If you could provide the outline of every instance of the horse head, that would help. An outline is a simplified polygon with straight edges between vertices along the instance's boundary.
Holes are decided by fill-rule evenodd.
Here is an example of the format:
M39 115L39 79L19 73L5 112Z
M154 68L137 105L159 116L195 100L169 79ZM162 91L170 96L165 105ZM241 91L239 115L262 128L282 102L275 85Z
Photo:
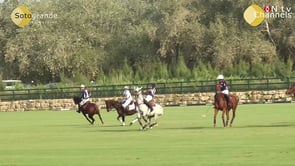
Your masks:
M294 83L287 89L286 93L287 95L294 94L295 96L295 84Z
M135 87L134 90L137 96L138 95L142 93L141 89L142 91L142 87Z
M221 93L221 85L220 84L216 84L215 88L216 92L217 93Z
M80 97L76 96L74 96L73 99L74 103L77 104L78 104L82 101Z
M112 101L114 100L105 100L106 108L107 112L111 111L113 107L112 105Z
M136 94L136 100L137 104L142 104L144 99L143 98L142 91L142 87L137 87L135 88L134 89L134 90Z

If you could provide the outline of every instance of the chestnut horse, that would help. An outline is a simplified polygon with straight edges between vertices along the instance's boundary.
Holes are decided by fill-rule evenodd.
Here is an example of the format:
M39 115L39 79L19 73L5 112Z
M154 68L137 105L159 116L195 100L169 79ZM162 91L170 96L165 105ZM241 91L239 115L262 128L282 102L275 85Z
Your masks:
M287 89L286 94L289 95L293 95L294 98L295 96L295 84L294 83Z
M136 106L136 104L135 104L133 109L131 108L130 110L130 104L129 107L128 105L129 109L128 111L125 111L123 107L121 102L114 100L105 100L106 108L107 112L111 111L114 107L115 108L118 114L117 119L118 120L120 121L122 126L125 126L125 116L134 115L136 113L138 113ZM133 103L132 101L132 103L131 106Z
M91 124L93 124L95 120L93 117L96 113L98 115L102 124L104 123L100 114L100 111L98 107L95 103L92 103L88 101L87 104L86 102L82 108L82 111L81 111L84 116L89 122ZM82 99L79 97L75 96L74 98L73 96L73 100L76 105L78 105L81 101ZM88 117L85 115L88 114ZM91 120L88 119L90 118Z
M230 102L232 107L228 108L227 101L225 98L225 96L221 91L221 87L218 83L216 86L216 93L214 97L214 109L215 107L214 114L214 127L216 127L216 117L218 113L219 110L223 111L222 112L222 118L224 127L226 127L228 126L229 116L229 112L232 108L233 115L230 123L230 127L232 127L233 122L235 118L236 109L238 105L239 99L238 97L233 95L229 95ZM224 116L226 113L226 123L224 117Z

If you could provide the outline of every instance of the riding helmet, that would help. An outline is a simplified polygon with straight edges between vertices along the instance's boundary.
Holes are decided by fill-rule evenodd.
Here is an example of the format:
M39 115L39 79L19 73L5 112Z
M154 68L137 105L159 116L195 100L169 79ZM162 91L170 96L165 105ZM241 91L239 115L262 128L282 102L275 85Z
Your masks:
M224 79L224 76L222 75L218 75L217 79L219 80Z

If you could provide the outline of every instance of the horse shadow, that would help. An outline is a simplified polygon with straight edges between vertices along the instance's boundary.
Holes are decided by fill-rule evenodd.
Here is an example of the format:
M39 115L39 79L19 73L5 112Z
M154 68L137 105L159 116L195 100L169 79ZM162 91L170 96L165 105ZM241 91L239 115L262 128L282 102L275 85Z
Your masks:
M280 122L282 123L277 123L262 125L252 125L238 126L233 127L235 128L278 128L291 127L295 127L295 122Z
M165 127L167 128L163 127L163 129L174 130L199 130L212 128L213 127L209 127L197 126L190 126L186 127Z
M123 128L119 129L113 129L101 127L99 129L91 131L89 132L99 132L114 133L126 133L139 132L140 130L141 129L136 129L132 128L132 129L129 128L125 130L121 129Z

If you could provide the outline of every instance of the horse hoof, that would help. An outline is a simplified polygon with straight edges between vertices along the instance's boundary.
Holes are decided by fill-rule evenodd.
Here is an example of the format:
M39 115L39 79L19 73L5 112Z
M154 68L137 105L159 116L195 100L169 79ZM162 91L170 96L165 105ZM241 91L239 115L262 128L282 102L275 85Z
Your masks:
M134 124L131 122L130 122L129 126L130 124L130 126Z

